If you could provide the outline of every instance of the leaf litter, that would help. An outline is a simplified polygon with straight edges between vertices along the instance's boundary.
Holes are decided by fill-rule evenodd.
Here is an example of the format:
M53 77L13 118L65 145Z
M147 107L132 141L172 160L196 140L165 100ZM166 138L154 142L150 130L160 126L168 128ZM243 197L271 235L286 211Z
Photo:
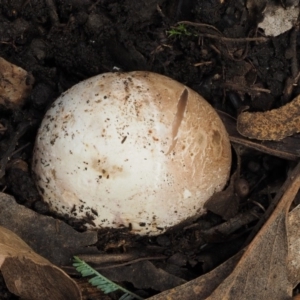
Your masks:
M81 299L81 294L77 285L67 274L44 258L33 251L24 241L11 231L1 226L0 227L0 269L9 290L13 293L24 299L38 300L42 299L65 300L77 300Z
M279 108L264 112L243 112L238 116L237 125L237 129L241 135L245 136L252 139L264 140L268 140L279 141L286 137L290 136L296 133L300 132L300 94L294 100L287 104Z
M150 298L154 300L167 299L178 299L184 295L184 299L207 299L211 300L216 299L291 299L292 295L292 289L296 281L299 282L300 278L294 279L293 282L289 281L289 272L287 264L288 247L286 223L288 211L291 204L297 194L300 187L300 163L298 163L278 193L279 202L269 218L255 237L252 242L236 255L212 271L179 287L169 290Z
M235 26L226 26L224 15L220 15L225 27L211 18L218 15L218 8L214 7L214 1L198 1L194 11L198 10L197 19L207 23L211 23L222 29L221 35L208 31L200 32L198 41L172 43L161 34L166 28L159 25L153 35L158 47L154 56L149 56L143 45L154 48L150 40L142 39L149 34L138 34L138 40L134 41L132 33L128 38L127 27L131 26L142 30L145 23L148 27L150 16L155 14L159 22L168 23L171 15L164 7L164 1L151 1L147 4L141 3L141 9L136 10L136 5L126 0L124 5L118 5L116 1L101 4L95 3L87 11L88 3L75 2L69 7L65 4L59 4L52 1L46 1L51 16L48 21L47 9L43 8L34 10L35 6L19 3L12 4L4 2L2 9L3 16L2 31L4 38L1 42L1 56L22 64L25 69L35 71L37 83L34 88L35 96L32 95L28 104L38 107L42 110L51 103L51 96L37 91L45 91L45 86L53 92L57 92L56 86L64 90L80 79L106 71L116 64L125 70L138 69L148 69L174 76L178 80L195 86L199 92L208 94L208 100L215 99L221 104L222 99L227 101L230 90L237 92L243 101L247 101L246 93L251 96L250 106L255 109L254 102L262 102L263 96L267 94L269 101L268 105L262 106L263 110L273 107L275 103L281 96L281 82L288 82L285 77L298 72L293 71L296 51L292 60L282 50L283 45L292 44L283 36L278 39L272 39L273 49L268 48L265 43L258 44L258 38L262 42L267 40L267 37L256 36L252 37L251 29L264 11L264 7L255 8L252 12L249 6L253 1L247 1L247 6L250 14L249 18L240 1L233 2L221 1L221 12L229 2L232 6L225 13L229 25L232 21ZM291 160L299 160L299 135L288 136L279 142L251 140L236 133L229 135L233 143L257 150L261 152ZM176 299L186 299L190 293L198 292L194 299L200 298L200 291L206 291L201 297L208 297L224 279L232 273L235 265L244 251L242 251L218 268L205 275L194 286L194 281L188 282L182 286L190 287ZM16 149L22 158L28 159L28 155L19 150L24 146L19 134L7 144L11 146L3 156L1 169L3 174L2 189L10 179L4 173L8 161ZM43 241L37 246L33 245L42 237L37 236L23 235L22 226L23 210L16 210L10 215L12 227L19 223L17 227L24 240L43 251ZM62 245L63 259L59 257L56 262L67 261L75 250L85 251L87 243L83 243L81 248ZM182 8L187 8L194 1L178 1L178 6L174 5L176 20ZM28 226L30 222L25 222L30 233L46 225L32 218L33 227ZM32 16L36 17L39 12L38 27L43 29L40 36L35 30L32 37L30 31L37 23L32 22ZM295 90L298 82L293 74L289 90L288 96ZM47 49L47 60L43 59L43 47L35 47L44 43L53 45ZM4 117L0 124L18 124L18 121ZM119 14L118 23L112 21L112 12L126 12L122 15ZM55 221L49 228L56 228L61 234L61 221ZM123 38L121 43L115 36L111 36L107 28L111 29ZM245 65L245 69L238 76L234 75L238 68L233 67ZM42 64L35 64L31 52L36 53ZM139 11L138 18L142 26L135 26L135 11ZM45 226L44 237L55 240L55 230L48 237ZM127 251L125 246L119 249L109 248L108 252L119 251ZM5 145L8 136L15 136L7 130L6 139L2 139L1 144ZM23 20L28 29L23 39ZM53 255L58 255L59 243L57 243ZM53 248L49 246L49 252L42 252L47 258ZM106 39L101 41L101 32L105 32ZM191 19L189 15L182 14L180 18ZM245 24L245 18L251 20L252 25ZM188 234L188 229L183 238L176 240L182 242ZM54 76L53 70L59 70L59 76ZM216 61L222 60L222 70ZM142 15L145 10L148 14L147 19ZM268 1L255 1L264 5ZM164 247L165 251L172 251L172 248ZM181 287L171 289L176 293ZM109 54L103 53L103 49L108 49ZM42 1L37 1L37 5L44 5ZM75 35L74 27L81 35ZM147 59L151 60L151 66L147 65ZM223 98L220 86L224 87ZM249 62L248 55L251 55L251 66ZM100 24L94 20L104 20ZM18 26L22 35L18 36ZM238 60L248 63L238 64ZM63 22L67 21L71 21L66 26ZM280 1L283 4L292 1ZM28 52L25 47L31 45ZM251 42L247 37L250 32ZM14 31L7 30L13 26ZM47 21L44 28L43 20ZM106 58L112 56L112 61ZM66 74L62 69L68 69ZM29 60L24 54L28 53ZM24 205L30 206L28 201ZM214 50L217 54L211 55ZM181 43L183 47L176 45ZM234 128L236 132L236 122Z
M61 221L48 216L41 215L21 205L17 204L14 198L4 193L0 193L0 225L12 231L19 236L35 250L39 254L46 258L58 266L69 263L72 256L81 252L89 250L90 253L96 252L95 247L87 247L94 244L97 242L97 232L88 232L80 233L73 229L72 227Z

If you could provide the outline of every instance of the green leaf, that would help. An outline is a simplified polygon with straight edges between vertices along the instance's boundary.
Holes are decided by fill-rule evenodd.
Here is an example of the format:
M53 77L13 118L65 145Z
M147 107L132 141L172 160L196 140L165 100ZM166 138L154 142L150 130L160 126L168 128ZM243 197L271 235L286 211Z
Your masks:
M111 281L109 279L102 275L78 257L74 255L74 261L73 265L76 269L84 277L94 275L96 275L90 279L89 278L89 283L94 286L95 286L99 289L100 289L106 294L119 290L123 291L125 294L118 300L130 300L134 299L143 300L141 297L133 293L126 289Z

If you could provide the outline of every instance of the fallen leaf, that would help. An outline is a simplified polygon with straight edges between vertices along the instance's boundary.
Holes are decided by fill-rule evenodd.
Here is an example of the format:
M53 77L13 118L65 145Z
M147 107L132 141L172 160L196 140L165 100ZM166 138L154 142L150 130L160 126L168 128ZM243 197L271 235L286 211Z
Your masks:
M163 292L159 294L149 298L149 300L166 300L164 299L173 300L181 299L188 300L200 300L204 299L210 295L217 287L233 270L235 266L241 257L243 252L243 251L237 254L224 263L219 266L210 272L202 276L188 282L182 285L169 290Z
M237 121L237 129L241 135L245 136L249 138L261 140L272 140L277 141L281 140L286 137L294 134L300 132L300 95L299 95L289 103L279 108L264 112L244 112L239 115Z
M296 206L290 213L289 211L288 220L288 238L289 248L288 261L289 279L292 283L293 287L295 287L300 281L300 254L299 256L300 250L300 238L299 234L300 230L300 205Z
M154 266L151 262L147 261L142 261L129 266L119 267L112 269L104 269L100 270L100 273L108 278L113 281L120 282L125 282L123 281L131 282L136 288L143 289L148 289L150 288L155 290L160 291L166 290L182 284L186 282L186 281L163 270Z
M274 3L273 1L269 1L266 6L264 13L264 17L263 21L258 24L258 27L264 30L265 34L268 36L277 36L291 29L296 23L298 18L299 12L299 6L282 7L282 3Z
M246 6L250 15L250 16L259 15L263 12L266 6L268 1L266 0L247 0L246 2Z
M39 300L42 299L65 300L69 299L72 300L81 299L81 294L76 284L67 274L57 267L53 265L47 260L34 252L24 241L11 231L1 226L0 227L0 268L8 289L14 294L19 296L23 299Z
M286 220L286 216L291 203L294 199L300 187L300 163L299 162L276 196L281 199L270 217L250 244L236 255L212 271L185 284L159 294L148 299L154 300L171 299L199 300L229 299L291 299L293 285L289 280L289 274L287 264L288 245L287 241Z
M278 142L272 141L262 141L251 139L253 140L247 138L243 136L237 131L236 120L232 117L224 112L218 111L218 113L224 124L229 135L230 141L234 144L245 146L245 147L257 150L261 152L265 153L285 159L292 160L297 160L300 156L300 134L295 134L291 137L287 137L282 140Z
M239 205L239 198L237 194L235 192L235 183L238 178L238 175L236 171L231 177L230 182L228 186L225 190L218 192L214 194L205 202L204 207L206 209L220 216L225 220L228 220L236 215L238 211Z
M11 63L0 57L0 104L1 104L9 108L17 108L23 105L25 101L26 97L30 95L34 80L33 76L29 73L23 69Z
M287 188L280 201L270 217L248 247L232 273L221 283L208 299L210 300L219 299L290 299L292 296L292 285L288 278L287 260L288 250L286 223L286 218L288 210L298 191L300 186L300 162L286 181Z
M59 266L62 265L68 265L71 261L73 255L80 253L99 253L95 246L87 248L87 246L97 243L97 233L92 231L81 233L75 231L72 227L61 221L47 216L41 215L21 205L17 204L13 197L3 193L0 193L0 224L6 228L9 229L19 236L36 252L46 258L54 264Z

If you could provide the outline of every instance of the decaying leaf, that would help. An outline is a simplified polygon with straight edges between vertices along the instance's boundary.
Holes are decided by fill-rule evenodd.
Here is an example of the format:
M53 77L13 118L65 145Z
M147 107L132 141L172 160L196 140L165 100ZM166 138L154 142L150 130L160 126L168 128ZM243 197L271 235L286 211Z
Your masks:
M1 104L9 108L15 108L19 107L23 105L26 97L28 97L31 91L34 80L33 76L23 69L17 66L12 64L0 57L0 104Z
M258 27L264 30L265 34L268 36L277 36L291 29L296 23L298 18L299 12L299 7L292 6L283 8L281 3L277 3L269 0L264 11L264 17L263 21L258 24Z
M248 10L250 15L253 16L253 15L257 15L258 11L260 13L264 11L268 1L266 0L247 0L246 2L246 6Z
M81 294L76 284L67 274L57 267L53 265L47 260L34 252L24 241L11 231L1 226L0 227L0 269L9 290L23 299L39 300L42 299L65 300L69 299L74 300L81 299Z
M96 243L97 239L97 233L92 231L88 232L80 233L76 231L71 227L62 221L46 216L38 214L31 210L21 205L17 204L13 197L3 193L0 193L0 225L1 225L9 229L19 236L36 252L46 258L53 263L59 266L69 264L73 255L84 252L94 253L99 251L94 247L86 247Z
M180 299L192 300L196 299L200 300L207 299L211 300L218 299L291 299L293 285L289 280L289 274L287 263L288 248L286 226L286 216L291 203L294 199L300 187L300 163L295 167L278 194L280 200L272 214L263 227L253 240L250 245L239 253L235 262L231 259L209 273L183 285L162 293L152 298L154 300L167 299L171 300Z
M218 192L216 193L204 203L204 208L216 214L221 216L224 220L228 220L236 215L238 211L239 203L239 198L237 194L235 192L235 188L234 188L236 180L237 180L238 176L237 172L236 172L231 176L230 183L227 188L223 191Z
M300 162L287 180L288 186L280 201L270 217L251 243L248 247L245 253L233 271L207 299L220 299L221 295L223 299L289 299L292 295L292 285L288 279L287 260L288 248L286 226L286 218L289 207L291 203L294 199L300 187Z
M163 292L148 299L151 300L166 300L164 299L173 300L181 299L188 300L202 300L207 298L217 287L233 270L235 266L241 257L243 252L243 250L237 254L221 265L210 272L202 276L188 282L182 285L177 287Z
M294 100L287 104L279 108L264 112L244 112L239 115L237 121L237 129L241 135L245 136L249 138L261 140L272 140L277 141L281 140L286 137L294 134L300 132L300 94Z
M289 279L292 283L294 288L300 281L300 226L300 205L296 206L290 213L289 211L288 220L288 238L289 246L288 263L289 275Z
M225 113L218 110L218 113L222 120L230 137L230 141L234 144L241 145L245 147L257 150L261 152L265 153L285 159L292 160L297 160L300 155L300 134L296 134L291 137L287 137L282 140L278 142L274 141L267 141L251 140L243 136L237 131L236 124L236 119Z
M106 269L100 270L101 274L107 277L111 280L118 282L122 282L127 281L132 283L136 288L143 289L147 289L151 288L155 290L160 291L166 290L185 283L186 281L163 270L154 266L151 262L147 261L141 261L129 266L120 267L112 269Z

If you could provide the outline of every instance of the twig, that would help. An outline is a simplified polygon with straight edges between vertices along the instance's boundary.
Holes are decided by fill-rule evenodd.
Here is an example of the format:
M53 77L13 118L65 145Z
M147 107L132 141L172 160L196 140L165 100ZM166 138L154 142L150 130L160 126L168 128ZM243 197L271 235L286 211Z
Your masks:
M197 23L186 21L180 21L182 22L178 22L178 24L184 24L196 27L205 27L210 28L218 32L220 34L218 35L208 34L202 33L198 33L197 36L202 37L207 37L213 39L230 42L242 42L240 43L249 42L253 42L251 41L260 42L265 42L269 39L265 37L255 37L235 38L231 38L223 36L223 35L218 29L213 26L207 24Z
M222 237L227 236L246 225L260 218L261 214L259 208L255 206L251 209L249 211L237 214L236 216L221 224L215 226L207 230L199 230L200 237L197 241L192 247L191 249L197 249L213 240L214 242L217 237ZM190 228L185 228L188 229Z
M11 155L12 156L13 156L21 151L30 145L32 143L27 142L29 143L27 143L13 152Z
M153 257L146 257L137 259L124 263L118 264L107 266L100 266L94 268L97 270L110 269L124 266L134 264L141 261L150 260L163 260L167 258L166 256L155 256Z
M216 31L221 35L223 34L215 27L211 25L203 23L198 23L187 21L181 21L176 24L182 24L189 25L195 27L204 27L212 29Z
M226 88L230 88L241 91L246 92L252 93L254 92L258 93L262 92L270 94L272 92L268 89L261 88L255 87L249 87L233 83L225 83L224 86Z
M49 15L53 26L54 25L55 25L59 23L59 21L58 14L57 14L55 5L53 1L54 0L45 0L45 2L47 6L49 11Z
M120 254L78 254L77 256L81 259L87 262L87 263L102 264L114 262L121 262L131 260L138 258L140 258L141 255L140 255L136 253L122 253Z
M203 34L199 33L198 36L203 37L207 37L213 39L230 42L241 42L241 43L254 41L257 42L266 42L268 39L264 37L254 37L236 38L232 38L220 36L209 34Z
M297 51L297 38L299 30L299 24L297 24L291 33L290 38L290 47L289 49L291 57L291 76L286 79L282 99L282 103L285 104L289 101L294 89L294 86L298 83L300 74L298 66Z
M166 18L165 15L159 5L157 3L156 9L160 16L164 19Z
M16 146L20 137L22 137L30 126L31 125L30 122L25 121L25 122L19 124L17 130L14 135L10 138L9 145L6 151L0 161L0 178L2 178L5 174L5 172L6 166L11 157L14 152Z
M294 28L291 33L290 40L290 45L292 53L291 68L291 70L293 78L295 78L299 72L298 66L297 53L297 37L299 29L299 24L297 24Z
M212 64L212 61L206 61L208 62L203 62L195 63L194 66L197 67L205 65L209 65Z
M217 236L227 236L235 231L239 229L243 226L248 224L256 220L260 217L261 213L258 212L262 209L257 207L253 207L253 208L246 212L240 213L234 217L223 223L210 229L202 231L201 234L204 238L206 240L211 238L213 239Z
M167 258L167 257L162 255L160 256L156 256L150 257L152 256L146 257L138 258L130 261L118 264L103 266L99 266L93 268L96 270L110 269L114 268L121 267L128 265L134 264L141 261L150 260L163 260ZM62 268L67 274L71 275L75 275L76 273L74 269L74 267L68 266L63 266ZM101 258L100 259L92 259L87 256L90 256L88 255L80 255L80 257L88 257L90 263L97 264L97 261L101 260ZM100 254L102 255L98 255L98 257L100 257L104 254ZM96 258L96 256L94 257L95 258Z

